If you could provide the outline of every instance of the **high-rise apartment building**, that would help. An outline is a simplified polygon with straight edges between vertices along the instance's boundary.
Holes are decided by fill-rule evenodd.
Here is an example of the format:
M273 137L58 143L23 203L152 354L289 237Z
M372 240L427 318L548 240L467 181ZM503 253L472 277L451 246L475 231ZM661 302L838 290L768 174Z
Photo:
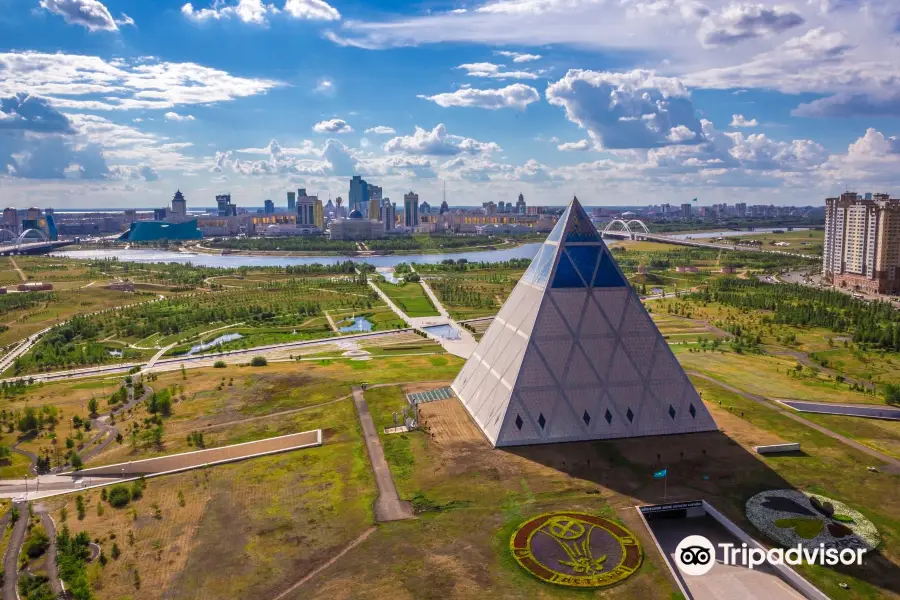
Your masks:
M17 209L10 207L5 209L4 208L2 220L2 228L7 230L15 234L19 234L19 218Z
M274 202L267 198L264 202L264 214L269 215L274 214L275 210Z
M826 217L823 265L823 276L835 286L880 294L900 294L900 199L891 199L888 194L861 195L847 191L839 197L826 199Z
M690 219L692 216L692 207L690 203L685 203L681 205L681 211L680 216L684 219Z
M348 202L348 213L357 210L365 216L368 209L369 191L368 183L359 176L353 176L350 183Z
M289 212L294 212L296 209L296 201L297 193L288 191L287 194L287 208Z
M371 196L370 197L368 203L367 210L367 214L369 219L376 220L381 220L382 201Z
M418 194L411 191L404 195L404 225L407 227L414 228L419 225L419 212Z
M173 198L171 205L171 212L174 217L182 218L182 219L186 217L186 200L183 194L178 189Z
M741 217L745 217L747 213L747 207L746 203L735 203L735 211L736 215Z

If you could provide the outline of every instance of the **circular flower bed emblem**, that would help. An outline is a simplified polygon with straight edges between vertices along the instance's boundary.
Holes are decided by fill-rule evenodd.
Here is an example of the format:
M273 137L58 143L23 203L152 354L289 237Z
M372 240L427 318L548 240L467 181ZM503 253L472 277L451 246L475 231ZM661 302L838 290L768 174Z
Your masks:
M512 535L510 545L513 557L528 572L544 581L558 585L581 588L595 588L608 586L624 580L638 569L642 561L642 552L637 538L628 530L606 519L578 512L558 512L539 515L523 523Z
M843 503L820 495L788 489L763 492L751 497L746 504L746 516L757 528L770 538L788 547L800 545L811 547L823 544L827 548L856 548L873 549L880 543L877 528L862 514Z

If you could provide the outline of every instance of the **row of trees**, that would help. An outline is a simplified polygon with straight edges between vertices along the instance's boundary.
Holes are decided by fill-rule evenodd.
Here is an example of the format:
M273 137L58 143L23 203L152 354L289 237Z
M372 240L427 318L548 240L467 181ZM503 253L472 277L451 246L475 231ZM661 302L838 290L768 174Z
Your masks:
M765 284L756 279L742 279L728 277L711 281L703 290L697 292L694 297L704 302L712 301L742 309L772 311L771 322L802 327L824 327L836 333L852 333L853 341L900 352L900 314L889 303L861 301L841 292L792 284Z

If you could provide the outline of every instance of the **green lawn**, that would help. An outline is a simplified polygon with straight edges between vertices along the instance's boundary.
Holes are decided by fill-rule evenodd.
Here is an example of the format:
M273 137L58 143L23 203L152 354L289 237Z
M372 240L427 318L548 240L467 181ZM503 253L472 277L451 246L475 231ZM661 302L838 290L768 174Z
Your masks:
M438 316L438 313L427 296L422 286L416 282L409 282L398 285L388 283L378 282L377 284L382 291L405 313L410 317L417 317Z

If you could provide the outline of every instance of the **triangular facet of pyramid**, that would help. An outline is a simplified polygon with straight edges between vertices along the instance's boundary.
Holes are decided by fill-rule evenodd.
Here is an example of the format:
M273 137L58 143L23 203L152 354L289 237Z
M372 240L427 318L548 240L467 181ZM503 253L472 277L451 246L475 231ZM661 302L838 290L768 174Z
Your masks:
M690 382L614 260L577 198L569 205L451 387L490 442L496 446L518 445L680 433L715 430L716 426Z

